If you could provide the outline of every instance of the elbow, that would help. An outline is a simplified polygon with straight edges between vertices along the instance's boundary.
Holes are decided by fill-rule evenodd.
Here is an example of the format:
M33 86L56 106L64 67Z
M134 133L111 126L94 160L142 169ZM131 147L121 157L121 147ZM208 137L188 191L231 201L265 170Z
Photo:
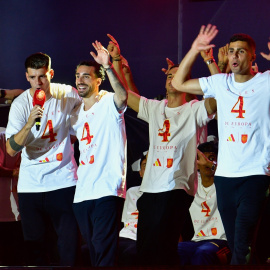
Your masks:
M7 140L6 145L6 150L8 154L12 157L13 157L18 153L15 151L10 147L9 140Z
M178 81L177 83L177 79L176 81L174 77L173 80L171 82L172 85L176 90L181 91L181 85Z

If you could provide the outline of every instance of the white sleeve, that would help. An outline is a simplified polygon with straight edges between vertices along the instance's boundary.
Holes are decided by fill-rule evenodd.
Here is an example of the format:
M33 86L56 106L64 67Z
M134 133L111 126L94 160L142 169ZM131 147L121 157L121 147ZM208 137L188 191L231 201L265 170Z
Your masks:
M207 111L205 107L205 100L201 100L203 101L191 101L190 103L192 107L192 110L194 114L196 121L197 125L200 127L204 126L205 125L211 120L212 120L214 115L209 117Z
M16 134L20 131L22 130L22 129L25 125L27 123L28 117L25 116L24 111L25 111L23 107L17 102L14 102L11 106L9 114L8 122L6 132L6 140L10 138L11 136Z

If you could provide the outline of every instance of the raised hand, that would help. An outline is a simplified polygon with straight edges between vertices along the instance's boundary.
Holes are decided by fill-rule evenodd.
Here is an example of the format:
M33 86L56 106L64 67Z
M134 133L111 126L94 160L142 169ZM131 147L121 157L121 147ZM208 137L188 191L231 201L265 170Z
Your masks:
M167 76L168 72L168 71L173 65L174 67L174 63L168 58L166 58L167 64L168 65L167 69L163 68L161 69Z
M212 162L199 150L197 148L197 165L206 166L212 167L210 166L212 166Z
M208 24L206 28L203 24L203 27L202 25L200 31L197 37L194 41L192 45L192 49L197 51L199 52L208 50L214 47L215 47L215 45L210 43L215 37L217 35L218 31L214 25Z
M269 54L268 55L262 52L260 53L266 60L270 61L270 53L269 51ZM270 52L270 50L270 42L268 42L268 46Z
M114 37L112 35L108 34L107 35L110 39L111 40L108 45L107 48L108 51L112 58L119 57L120 57L120 48L118 43Z
M100 42L96 41L94 42L96 43L92 43L93 47L96 49L97 55L95 53L91 51L90 53L96 62L104 66L109 66L109 52L104 48Z
M206 61L214 58L213 55L213 49L211 48L208 50L201 51L201 55L205 62Z
M226 45L220 48L219 47L218 57L218 61L221 62L225 63L226 65L228 62L228 54L229 44L226 44Z
M257 63L254 63L253 67L252 65L252 70L256 73L260 72L259 71L259 69Z

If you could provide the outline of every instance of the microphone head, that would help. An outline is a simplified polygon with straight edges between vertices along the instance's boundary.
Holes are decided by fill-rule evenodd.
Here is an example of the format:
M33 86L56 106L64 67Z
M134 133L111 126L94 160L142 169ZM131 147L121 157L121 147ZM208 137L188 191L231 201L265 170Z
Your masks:
M46 96L44 90L40 89L37 89L34 94L33 101L33 106L38 105L42 107L43 107L44 104L46 100Z

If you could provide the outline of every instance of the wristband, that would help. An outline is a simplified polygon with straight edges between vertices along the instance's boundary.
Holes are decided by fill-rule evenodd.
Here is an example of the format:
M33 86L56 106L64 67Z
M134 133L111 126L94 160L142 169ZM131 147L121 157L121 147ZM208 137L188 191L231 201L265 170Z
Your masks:
M120 55L116 55L118 56L112 57L113 62L114 61L121 61L122 60L122 56Z
M3 89L1 89L0 92L0 98L5 98L6 94L6 91Z
M9 139L9 143L12 149L17 152L21 151L24 147L25 146L22 146L16 143L14 139L14 135L12 135Z

